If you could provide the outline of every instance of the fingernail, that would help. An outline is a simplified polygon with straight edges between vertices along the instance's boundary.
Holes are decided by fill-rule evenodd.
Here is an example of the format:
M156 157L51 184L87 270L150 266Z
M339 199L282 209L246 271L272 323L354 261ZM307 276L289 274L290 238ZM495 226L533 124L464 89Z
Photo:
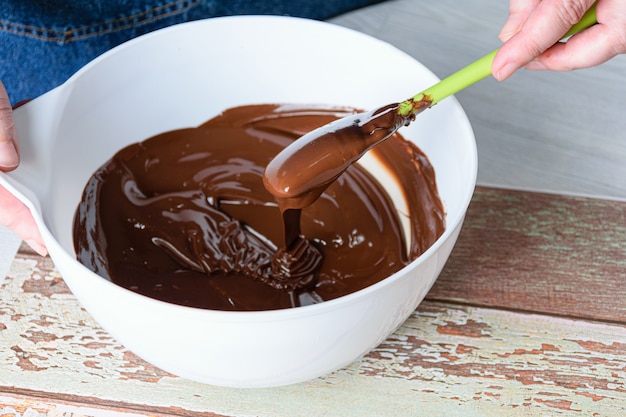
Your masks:
M16 148L13 142L9 140L10 141L0 142L0 167L7 168L14 168L18 166L19 162L19 156L17 152Z
M46 256L48 252L45 246L39 242L35 240L27 240L26 243L41 256Z
M507 64L506 64L495 73L494 76L497 80L502 81L506 80L508 78L517 70L517 66L515 64L509 63Z

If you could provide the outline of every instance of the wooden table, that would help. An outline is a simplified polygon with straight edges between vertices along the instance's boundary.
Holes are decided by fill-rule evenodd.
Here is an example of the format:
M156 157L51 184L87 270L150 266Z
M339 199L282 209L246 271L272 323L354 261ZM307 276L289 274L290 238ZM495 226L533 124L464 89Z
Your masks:
M420 307L388 340L351 366L314 381L279 388L250 390L220 388L191 382L166 373L140 360L103 331L79 305L48 258L40 258L22 244L0 289L0 416L85 415L291 416L471 416L581 415L624 416L626 407L626 203L479 187L476 191L461 236L444 271Z

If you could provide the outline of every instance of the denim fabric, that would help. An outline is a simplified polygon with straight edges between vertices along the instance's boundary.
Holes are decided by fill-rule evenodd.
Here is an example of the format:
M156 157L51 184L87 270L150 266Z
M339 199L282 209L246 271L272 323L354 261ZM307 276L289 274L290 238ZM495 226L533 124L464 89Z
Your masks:
M7 89L12 103L38 96L62 83L81 67L100 54L125 41L151 31L182 22L218 16L246 14L265 14L286 15L316 19L325 19L352 9L375 3L381 0L309 0L305 1L269 0L92 0L1 0L0 5L0 78Z

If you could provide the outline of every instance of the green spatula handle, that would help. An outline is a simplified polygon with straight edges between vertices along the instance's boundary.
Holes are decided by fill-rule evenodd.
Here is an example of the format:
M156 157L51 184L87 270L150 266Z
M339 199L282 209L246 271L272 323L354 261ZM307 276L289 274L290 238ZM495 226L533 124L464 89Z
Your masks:
M417 94L412 98L401 103L397 112L401 115L406 116L413 112L417 112L423 110L423 106L419 103L430 102L429 108L440 101L491 75L491 69L494 58L499 49L497 49L486 55L430 87ZM587 28L597 23L596 16L596 8L595 3L585 14L578 23L571 28L564 36L566 38Z

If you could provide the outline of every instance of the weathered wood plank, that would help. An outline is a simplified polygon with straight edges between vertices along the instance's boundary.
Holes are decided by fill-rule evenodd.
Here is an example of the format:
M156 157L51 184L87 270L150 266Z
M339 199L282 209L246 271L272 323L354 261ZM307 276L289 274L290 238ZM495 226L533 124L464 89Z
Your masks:
M611 201L478 187L472 200L460 237L448 263L428 296L431 300L441 300L609 321L624 322L626 315L626 202Z
M0 393L0 417L123 417L137 417L148 416L171 417L184 417L188 416L199 417L226 417L210 413L201 413L189 412L172 407L167 409L154 407L148 411L143 406L138 410L135 404L118 403L101 401L96 398L56 395L52 397L42 396L41 392L30 392L22 390L21 394L13 394L9 392L4 394Z
M40 392L30 392L22 390L21 394L8 393L4 395L0 393L0 417L114 417L142 417L146 416L155 417L230 417L209 412L197 412L181 409L175 406L167 407L148 407L136 404L108 401L103 401L97 398L93 398L54 394L54 396L42 396Z
M194 383L168 374L144 362L121 346L95 323L72 296L49 260L28 255L23 247L0 289L0 343L7 348L0 350L0 402L6 415L23 417L46 409L68 416L93 413L100 410L143 415L268 416L309 416L313 415L370 416L461 415L465 416L584 415L622 416L626 409L626 326L430 301L426 301L395 334L368 355L346 368L314 381L281 388L258 390L225 389ZM23 399L35 396L36 403L19 414L17 406Z

